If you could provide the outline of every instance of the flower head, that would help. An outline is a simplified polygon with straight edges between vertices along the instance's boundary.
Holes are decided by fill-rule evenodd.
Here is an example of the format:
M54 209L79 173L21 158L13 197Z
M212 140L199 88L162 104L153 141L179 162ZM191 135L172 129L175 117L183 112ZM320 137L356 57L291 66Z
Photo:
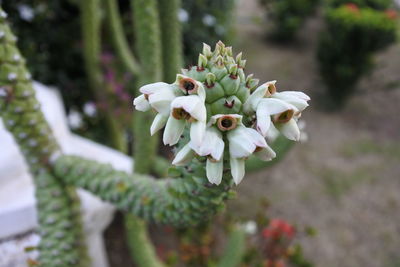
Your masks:
M209 182L218 185L223 181L224 167L229 167L231 176L236 184L240 183L245 174L245 160L254 154L265 161L272 160L276 155L265 139L273 131L278 131L290 139L299 141L300 133L297 123L302 111L308 106L309 97L303 93L295 91L278 92L275 81L271 81L256 87L259 81L253 78L252 74L246 76L244 70L246 63L240 52L235 58L231 47L225 46L222 42L218 42L213 52L210 46L204 44L202 52L199 56L198 65L182 70L182 74L178 74L174 83L168 84L160 82L147 85L140 88L141 95L134 99L134 104L137 110L142 111L155 110L157 114L151 127L151 134L155 133L164 127L163 140L164 144L172 146L178 143L183 142L172 163L178 166L184 166L188 164L195 158L204 158L206 173ZM189 141L181 137L188 128Z

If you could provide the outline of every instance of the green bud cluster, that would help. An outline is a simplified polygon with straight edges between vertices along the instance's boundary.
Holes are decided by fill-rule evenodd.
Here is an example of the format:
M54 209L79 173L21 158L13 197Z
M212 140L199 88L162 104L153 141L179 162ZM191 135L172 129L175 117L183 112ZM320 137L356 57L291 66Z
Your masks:
M246 60L242 58L242 53L240 53L234 58L231 47L227 47L219 40L213 52L207 44L203 44L203 50L198 59L198 65L182 70L183 74L200 82L204 83L206 92L206 107L208 114L208 120L212 115L223 114L242 114L242 106L249 96L259 83L259 79L254 79L252 74L245 76L244 69L246 65Z
M156 180L148 176L136 174L131 175L121 171L114 170L111 165L99 163L74 156L61 156L54 162L54 172L57 178L62 179L65 183L86 189L102 199L111 203L123 210L129 212L149 221L177 226L187 226L197 224L208 219L225 206L223 201L235 195L230 189L232 180L227 178L218 186L212 186L205 178L205 171L203 165L194 163L185 168L174 169L178 178Z

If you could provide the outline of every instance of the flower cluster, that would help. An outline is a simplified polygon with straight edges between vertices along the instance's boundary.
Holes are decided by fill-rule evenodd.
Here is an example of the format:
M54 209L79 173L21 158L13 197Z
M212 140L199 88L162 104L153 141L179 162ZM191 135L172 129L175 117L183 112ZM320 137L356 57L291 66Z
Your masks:
M173 160L173 164L177 166L183 166L190 162L195 156L207 158L206 165L207 178L211 183L220 184L223 175L224 163L229 162L232 176L236 185L243 179L245 172L245 160L253 154L266 161L273 159L276 155L266 141L269 131L278 130L290 140L300 140L300 132L297 122L302 112L308 105L309 97L303 93L295 91L277 92L276 87L276 81L267 82L257 87L259 81L253 78L252 74L245 76L244 71L246 62L240 52L234 59L231 47L226 47L222 42L218 42L213 52L208 45L204 44L203 51L199 56L198 65L182 70L182 74L178 74L175 82L171 84L160 82L146 85L140 88L141 95L134 99L135 108L140 111L155 110L157 114L151 126L150 131L152 135L164 127L163 143L172 146L177 144L186 127L190 127L190 141L182 147Z
M267 259L266 262L265 267L281 267L285 266L283 260L287 255L289 246L291 243L296 233L295 228L284 220L277 219L273 219L266 228L262 231L263 243L262 247L265 255Z

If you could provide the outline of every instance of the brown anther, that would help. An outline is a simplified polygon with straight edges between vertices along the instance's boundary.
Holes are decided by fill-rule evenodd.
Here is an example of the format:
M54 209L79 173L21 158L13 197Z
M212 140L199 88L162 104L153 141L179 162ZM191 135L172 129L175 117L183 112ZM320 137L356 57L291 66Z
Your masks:
M237 125L237 119L231 116L227 115L228 116L224 116L218 119L217 124L218 128L222 131L227 131L235 129Z
M210 155L208 155L207 158L209 161L214 163L219 162L215 159Z
M229 77L232 79L236 80L238 77L237 75L231 74Z
M198 72L201 72L205 70L205 68L200 66L197 66L196 69Z
M211 89L209 88L213 88L215 84L214 83L208 84L207 82L203 83L205 84L206 88Z
M149 95L148 94L144 94L145 99L148 100L149 100Z
M277 90L276 89L275 85L271 83L267 85L269 86L268 87L266 93L265 92L265 97L270 97L271 95L275 94Z
M225 107L229 108L233 108L234 104L235 104L235 100L234 99L230 102L226 100L224 104Z
M191 115L182 108L174 108L172 111L172 115L175 119L180 120L185 120L190 121L192 119Z
M273 122L276 123L286 123L291 119L293 118L294 114L294 110L290 109L286 111L276 115L273 118Z
M264 148L261 147L256 147L256 150L255 148L254 153L259 152Z

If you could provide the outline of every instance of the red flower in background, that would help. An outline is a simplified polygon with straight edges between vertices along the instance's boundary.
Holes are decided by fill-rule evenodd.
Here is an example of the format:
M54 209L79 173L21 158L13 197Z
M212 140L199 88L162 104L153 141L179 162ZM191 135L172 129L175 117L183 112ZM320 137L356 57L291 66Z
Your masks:
M394 19L393 20L397 18L397 13L396 11L392 9L389 9L385 11L386 16L390 19Z
M286 257L288 248L295 235L296 232L294 227L285 221L280 219L272 219L267 227L262 231L263 243L263 250L267 259L265 263L265 267L283 267L284 263L282 259Z
M286 221L278 219L273 219L268 226L268 227L263 230L262 234L265 239L271 239L276 240L285 239L289 240L293 239L293 238L295 234L295 228L291 225L286 222Z
M348 3L344 5L347 9L355 13L359 13L359 8L356 4L352 3Z

